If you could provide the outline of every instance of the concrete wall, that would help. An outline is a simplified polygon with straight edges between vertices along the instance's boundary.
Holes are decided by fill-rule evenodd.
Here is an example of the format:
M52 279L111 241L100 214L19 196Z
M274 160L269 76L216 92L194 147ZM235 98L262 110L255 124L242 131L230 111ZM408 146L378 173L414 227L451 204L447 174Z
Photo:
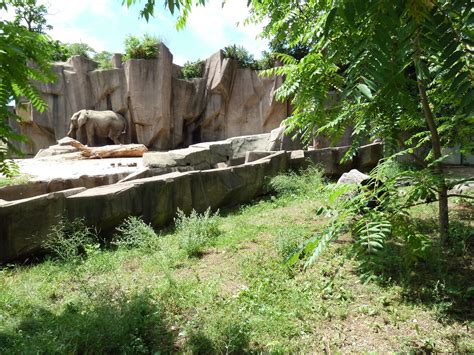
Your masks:
M76 218L84 218L87 224L96 226L105 234L113 232L114 228L130 215L142 216L145 222L151 223L155 227L163 226L172 221L178 208L187 212L193 209L201 213L209 207L215 209L247 202L264 193L269 179L290 169L300 169L312 164L320 165L327 175L339 175L352 168L366 170L375 166L382 155L382 147L379 143L361 147L358 157L348 164L340 165L339 160L349 147L328 148L312 151L275 152L263 158L238 166L200 171L178 172L87 189L78 188L10 202L0 201L0 264L30 256L40 251L41 246L52 226L58 223L61 218L72 220Z

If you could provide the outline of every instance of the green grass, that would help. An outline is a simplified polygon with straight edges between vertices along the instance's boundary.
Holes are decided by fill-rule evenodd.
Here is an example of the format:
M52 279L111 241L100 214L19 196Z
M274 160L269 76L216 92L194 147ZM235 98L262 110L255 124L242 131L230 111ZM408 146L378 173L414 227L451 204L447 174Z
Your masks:
M96 248L94 242L87 242L82 256L61 260L52 256L31 265L11 265L0 270L0 353L151 353L155 352L232 353L254 352L277 353L300 352L437 351L474 352L472 300L473 292L472 234L468 228L474 212L471 207L452 205L452 216L461 237L445 250L408 272L396 267L404 261L403 245L390 245L391 259L387 259L377 281L364 284L359 277L357 260L346 257L351 242L347 236L332 244L315 265L306 271L287 268L282 262L294 246L322 228L326 220L315 213L325 198L320 177L310 174L279 179L280 194L231 210L223 211L211 224L213 240L200 250L199 257L189 256L184 239L193 237L179 228L155 233L137 218L125 221L110 248ZM435 213L434 206L418 207L416 213L420 227L432 232ZM202 220L196 230L207 230Z
M18 185L26 183L31 179L31 176L27 174L22 174L20 175L16 175L13 177L4 177L0 176L0 188L2 187L14 185Z

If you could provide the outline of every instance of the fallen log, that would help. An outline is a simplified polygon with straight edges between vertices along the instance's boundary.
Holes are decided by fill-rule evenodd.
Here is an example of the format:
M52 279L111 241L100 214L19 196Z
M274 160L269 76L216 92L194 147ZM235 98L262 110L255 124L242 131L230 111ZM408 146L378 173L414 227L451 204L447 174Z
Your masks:
M100 147L88 147L75 140L71 140L69 144L79 150L83 156L92 159L112 158L129 157L142 157L144 153L149 150L142 144L111 145L104 146Z

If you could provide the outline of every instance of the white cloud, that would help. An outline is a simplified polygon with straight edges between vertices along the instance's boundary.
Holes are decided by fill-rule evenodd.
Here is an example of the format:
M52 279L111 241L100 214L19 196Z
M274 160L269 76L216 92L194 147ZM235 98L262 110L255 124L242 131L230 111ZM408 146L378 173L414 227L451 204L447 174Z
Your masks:
M244 21L250 15L244 1L240 0L228 0L222 8L222 0L212 0L204 7L200 6L193 9L187 21L187 28L193 32L201 41L217 50L234 43L242 45L251 52L256 55L267 48L267 41L257 38L262 29L261 25L244 25Z

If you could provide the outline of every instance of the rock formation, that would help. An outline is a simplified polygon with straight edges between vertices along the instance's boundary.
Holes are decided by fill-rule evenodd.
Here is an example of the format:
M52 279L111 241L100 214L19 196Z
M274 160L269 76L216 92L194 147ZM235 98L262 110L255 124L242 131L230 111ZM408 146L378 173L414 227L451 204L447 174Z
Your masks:
M221 50L206 60L203 78L184 80L178 78L179 68L172 63L173 56L165 45L160 45L158 58L149 60L133 59L122 64L119 55L114 56L114 69L98 70L97 63L80 56L74 56L66 63L54 63L52 69L57 77L54 83L38 84L38 89L49 107L43 114L31 109L31 103L18 104L17 113L22 119L22 123L11 122L18 132L29 137L29 141L21 144L20 149L28 154L35 154L40 149L49 147L66 134L71 115L81 109L112 110L125 116L129 127L125 143L140 143L153 150L166 150L206 141L222 140L230 137L269 132L280 125L281 121L287 117L287 103L276 102L274 92L282 83L282 77L260 78L257 72L247 69L241 69L235 61L224 57ZM79 132L78 139L83 140L85 132ZM98 143L108 144L106 140Z

